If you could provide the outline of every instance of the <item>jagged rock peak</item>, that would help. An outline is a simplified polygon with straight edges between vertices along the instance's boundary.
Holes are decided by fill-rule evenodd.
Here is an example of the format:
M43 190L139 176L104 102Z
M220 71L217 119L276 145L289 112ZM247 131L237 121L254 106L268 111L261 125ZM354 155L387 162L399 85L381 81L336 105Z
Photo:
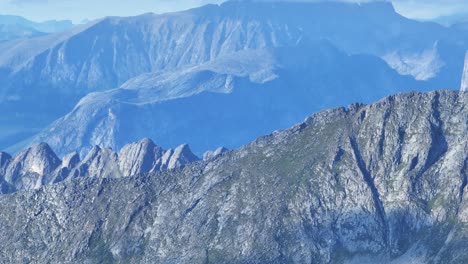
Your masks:
M198 161L199 159L190 149L190 148L187 144L183 144L178 147L173 151L169 161L168 164L167 168L170 170L180 167L188 163L195 162L193 161Z
M229 151L227 148L223 147L220 147L214 151L208 151L204 153L203 158L204 161L208 161L216 158L226 152Z
M154 142L154 141L149 138L143 138L142 140L126 145L122 148L121 153L125 151L122 150L127 149L137 149L135 148L146 149L159 148Z
M149 138L145 138L137 142L126 145L118 153L110 148L105 148L98 146L93 147L81 161L78 152L71 153L63 157L63 161L59 159L49 146L45 143L41 143L33 146L21 152L12 159L10 155L6 153L0 152L0 182L4 177L4 184L0 186L0 193L12 192L22 190L38 189L44 185L51 184L79 177L116 178L138 175L142 173L155 172L163 170L169 170L186 165L188 163L199 160L197 156L193 154L188 145L181 145L175 149L171 149L167 151L158 146Z
M177 154L183 155L187 155L191 156L195 159L198 159L192 152L188 144L182 144L176 148L174 153Z
M56 155L47 143L40 143L35 145L20 153L15 157L10 166L21 166L23 171L33 172L41 175L49 173L56 169L61 163L61 161Z
M42 142L38 144L36 144L27 149L26 151L31 153L32 154L38 154L47 156L50 155L57 157L56 156L54 152L51 148L47 143Z
M121 176L121 175L118 169L118 154L110 148L102 148L98 146L94 146L88 154L83 160L76 168L71 174L72 177L94 177L105 178L109 177L116 178Z
M12 186L14 190L26 189L26 190L39 188L43 185L51 182L51 174L60 166L61 161L46 143L40 143L29 148L21 152L17 155L11 161L5 171L5 181Z
M119 166L121 173L125 176L135 175L141 173L150 172L158 164L160 164L160 160L163 155L164 151L159 147L149 138L145 138L140 141L136 143L126 145L122 149L119 154Z
M152 139L148 138L144 138L138 142L138 144L145 145L156 146L156 145Z

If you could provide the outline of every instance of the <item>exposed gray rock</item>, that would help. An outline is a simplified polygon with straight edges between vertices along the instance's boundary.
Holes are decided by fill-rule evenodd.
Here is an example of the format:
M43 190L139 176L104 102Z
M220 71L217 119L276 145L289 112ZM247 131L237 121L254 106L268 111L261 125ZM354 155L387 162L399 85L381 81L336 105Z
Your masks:
M170 170L177 168L189 163L199 160L199 158L191 152L190 148L187 144L183 144L175 149L167 151L165 154L166 160L165 158L166 163L163 163L163 168Z
M218 157L224 153L230 150L226 149L228 148L221 147L213 151L208 151L204 153L203 158L204 161L208 161L214 159Z
M6 153L0 152L0 194L23 190L38 189L45 185L79 177L113 178L126 177L142 173L155 172L162 170L172 170L183 166L191 162L199 160L190 150L189 145L182 145L174 150L171 149L166 151L156 145L149 139L144 139L139 142L127 145L118 154L109 148L102 148L98 146L93 147L81 162L79 154L75 152L65 156L62 161L58 158L48 145L44 143L39 144L20 153L12 159L10 155Z
M88 154L78 165L78 166L71 171L70 175L72 178L81 177L121 177L124 176L120 173L118 163L118 156L116 152L109 148L103 148L95 146Z
M124 176L136 175L141 173L148 172L154 169L159 170L161 167L161 159L164 153L164 150L154 144L154 142L150 139L146 138L141 141L137 143L127 145L120 151L119 158L119 166L120 170Z
M55 154L47 144L41 143L19 153L9 164L5 173L5 180L16 189L37 189L46 184L50 183L52 180L51 174L56 168L60 166L61 162L59 158Z
M0 263L28 262L41 263L321 263L466 263L468 259L468 199L467 195L468 149L468 93L442 91L424 94L416 93L392 96L370 105L356 105L321 112L289 130L276 132L235 151L231 151L209 162L198 162L181 169L116 179L82 178L49 186L39 191L22 192L0 197L0 236L2 244Z
M52 183L56 183L62 181L67 178L70 174L71 170L78 166L80 162L80 158L78 153L74 152L67 155L63 158L61 165L54 174Z

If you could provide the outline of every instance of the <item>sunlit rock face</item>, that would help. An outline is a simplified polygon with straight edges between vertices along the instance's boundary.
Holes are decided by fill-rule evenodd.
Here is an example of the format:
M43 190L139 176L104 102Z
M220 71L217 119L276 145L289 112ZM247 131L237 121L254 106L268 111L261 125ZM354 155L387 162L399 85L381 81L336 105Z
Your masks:
M21 152L11 160L7 167L4 175L5 181L12 185L16 189L37 189L46 184L51 183L51 173L60 165L61 161L50 148L47 144L41 143Z
M156 145L149 139L144 139L139 142L126 145L119 154L109 148L94 146L82 160L77 152L66 155L61 161L46 143L36 145L21 152L12 158L9 154L0 152L0 180L1 194L24 190L37 190L47 185L77 178L115 178L126 177L143 173L155 172L163 170L173 170L199 160L191 151L188 145L182 145L175 149L164 150Z

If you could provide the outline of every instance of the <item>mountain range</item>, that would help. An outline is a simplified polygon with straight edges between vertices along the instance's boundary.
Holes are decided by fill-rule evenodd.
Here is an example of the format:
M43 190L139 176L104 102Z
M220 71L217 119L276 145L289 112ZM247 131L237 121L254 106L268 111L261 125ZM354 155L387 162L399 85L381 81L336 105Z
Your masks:
M128 142L135 141L149 135L165 147L173 147L187 141L198 155L221 146L236 148L254 139L259 135L267 134L276 129L284 129L303 119L309 114L336 104L346 104L350 100L369 102L397 92L413 89L428 90L424 85L407 76L402 76L389 67L384 61L373 56L361 55L348 56L325 41L311 44L306 43L293 48L281 48L261 50L247 50L217 59L207 63L177 71L143 75L129 81L120 88L99 93L93 93L83 98L69 114L55 122L32 141L37 143L46 141L61 155L77 150L86 152L95 145L108 146L118 150Z
M29 38L62 31L69 30L74 26L72 22L67 20L60 21L54 20L47 21L38 23L31 21L19 16L5 15L0 15L0 42L8 41L18 39L25 38Z
M237 150L226 152L209 160L193 162L182 168L120 178L81 177L47 186L37 190L23 191L0 197L0 235L2 242L0 261L6 263L28 262L49 263L265 263L463 263L467 261L468 229L467 185L468 169L468 93L455 91L438 91L427 93L407 93L388 97L369 105L357 104L316 113L292 128L262 137Z
M389 94L414 90L425 91L440 88L459 88L464 62L464 55L468 46L466 36L454 28L444 27L435 23L414 21L400 16L390 3L380 2L361 4L330 2L309 3L286 2L229 1L220 5L209 5L181 12L158 15L152 14L126 18L112 17L94 21L60 33L0 44L0 111L9 114L1 116L0 147L14 152L33 143L47 141L61 155L75 150L85 153L95 144L119 150L124 144L149 136L167 148L172 148L189 141L197 154L221 146L236 148L260 135L278 128L285 128L303 119L311 112L356 101L370 102ZM290 56L296 58L304 56L299 67L286 59ZM356 77L370 70L375 71L370 78ZM233 111L227 110L242 103L247 104ZM269 106L268 99L279 106L275 109ZM51 105L50 98L61 98ZM365 93L349 87L361 87ZM201 125L199 133L190 133ZM338 96L327 90L341 92ZM329 17L341 17L335 21Z

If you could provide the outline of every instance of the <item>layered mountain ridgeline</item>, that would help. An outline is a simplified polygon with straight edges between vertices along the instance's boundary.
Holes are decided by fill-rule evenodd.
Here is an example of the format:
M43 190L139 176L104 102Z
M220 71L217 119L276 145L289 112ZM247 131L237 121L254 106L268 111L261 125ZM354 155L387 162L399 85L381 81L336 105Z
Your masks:
M150 14L126 18L111 17L77 27L63 33L0 44L0 112L15 114L0 116L0 123L5 125L0 126L0 147L4 148L32 135L48 125L54 120L70 111L80 98L92 92L116 88L130 79L144 74L177 69L208 62L239 51L281 47L293 47L306 38L314 41L327 40L346 54L368 54L385 59L389 65L401 74L409 74L419 80L426 80L428 88L458 87L463 64L463 55L467 48L465 35L434 23L423 23L407 19L396 13L391 4L382 2L376 3L358 4L326 2L322 3L237 1L229 1L221 5L211 5L176 13L158 15ZM49 103L50 98L61 98L53 104ZM359 98L349 98L348 102L359 100ZM335 16L340 19L328 19Z
M412 93L392 96L367 106L356 104L349 107L319 112L293 128L264 137L236 151L227 152L210 161L194 163L181 169L118 179L88 178L78 179L45 187L36 191L22 192L0 198L0 236L2 244L1 262L124 263L463 263L468 261L468 198L465 193L467 189L468 163L468 93L441 91L428 93Z
M37 23L18 16L4 15L0 15L0 42L9 41L17 39L28 38L44 35L48 33L53 33L68 30L74 26L72 21L58 21L54 20Z
M95 145L82 161L77 153L71 153L60 160L48 145L44 143L39 144L25 150L13 157L6 153L0 152L0 181L1 193L6 194L21 190L36 190L45 185L56 183L81 177L116 178L164 170L171 170L192 162L199 160L191 151L188 145L181 145L175 149L165 150L157 146L149 139L144 139L139 142L127 145L118 153L109 148L102 148ZM212 158L222 153L215 152L207 155L208 158Z
M224 56L207 63L174 71L142 75L125 83L121 88L99 93L93 93L83 98L70 113L56 121L32 140L36 143L47 141L60 156L77 149L86 152L95 145L109 146L118 150L128 143L148 136L168 149L188 141L195 153L200 155L206 151L221 146L234 149L276 129L285 129L299 122L312 113L323 109L346 105L353 101L372 102L388 95L412 89L427 90L425 83L418 82L408 76L401 76L380 59L369 55L347 55L336 48L328 41L313 42L304 40L292 48L283 48L247 50Z

